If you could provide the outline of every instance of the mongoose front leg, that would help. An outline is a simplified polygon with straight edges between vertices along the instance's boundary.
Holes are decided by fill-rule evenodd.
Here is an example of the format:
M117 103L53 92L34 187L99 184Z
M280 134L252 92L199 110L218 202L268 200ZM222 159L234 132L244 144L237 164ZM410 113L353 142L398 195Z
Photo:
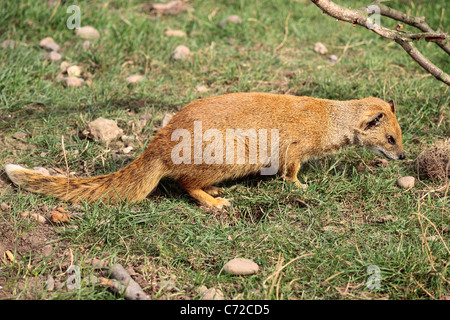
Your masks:
M186 190L191 196L202 204L208 206L214 207L220 209L221 209L225 206L230 206L231 204L229 200L227 199L221 198L219 197L215 198L210 195L203 190L201 189L190 189L185 187Z

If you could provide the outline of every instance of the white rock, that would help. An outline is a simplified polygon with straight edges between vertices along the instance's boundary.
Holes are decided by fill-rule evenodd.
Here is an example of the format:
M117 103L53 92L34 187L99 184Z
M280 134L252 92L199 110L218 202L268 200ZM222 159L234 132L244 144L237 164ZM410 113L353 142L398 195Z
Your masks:
M328 51L324 44L320 42L316 42L318 43L315 43L314 50L315 52L323 55L327 53L328 53Z
M207 87L203 85L200 85L198 86L194 89L198 92L207 92L208 90L208 88Z
M242 19L237 15L231 15L221 20L219 24L220 27L224 27L227 24L231 23L235 24L242 23Z
M12 40L4 40L1 44L1 48L5 49L8 48L13 49L15 45L15 42Z
M208 289L207 287L203 285L198 290L201 296L201 300L223 300L225 299L223 294L221 290L219 289L212 288Z
M174 30L168 29L170 30L165 31L165 36L182 37L186 37L186 33L184 31L180 30Z
M108 142L119 137L123 135L123 130L119 128L114 120L110 120L101 117L89 123L86 130L82 133L86 134L91 138L98 142Z
M176 47L172 56L172 59L177 60L183 60L188 58L190 54L190 49L187 47L183 45L180 45Z
M397 180L397 185L402 188L407 189L413 188L415 183L415 178L411 176L404 176L406 177L402 177Z
M140 75L130 75L132 76L128 76L125 80L129 83L136 83L142 81L144 78L144 76Z
M338 57L335 55L330 55L329 57L329 61L332 63L334 63L338 61Z
M75 65L67 68L67 73L69 76L70 77L78 77L80 76L82 71L80 67Z
M60 66L60 70L63 72L67 71L67 70L70 65L67 61L63 61Z
M55 41L54 42L53 38L49 37L45 37L47 38L42 39L39 44L41 46L39 47L44 47L46 45L50 43L54 43Z
M247 275L256 274L259 270L259 266L254 262L248 259L240 258L236 258L229 261L224 265L223 269L226 273L234 275Z
M41 47L47 51L59 51L60 48L59 45L54 42L50 42L50 43L45 44Z
M100 37L100 35L99 33L94 27L90 26L86 26L75 30L75 34L79 37L83 39L90 40L96 39Z
M55 51L50 51L43 56L43 60L48 60L52 62L55 62L61 60L62 56L58 53Z
M91 42L88 40L87 40L83 42L82 46L84 50L88 50L90 48Z
M83 84L84 80L84 79L76 77L66 77L65 79L64 77L62 81L65 83L66 86L79 87Z
M131 146L129 146L125 148L121 151L125 154L127 154L131 152L132 149L133 151L133 147Z

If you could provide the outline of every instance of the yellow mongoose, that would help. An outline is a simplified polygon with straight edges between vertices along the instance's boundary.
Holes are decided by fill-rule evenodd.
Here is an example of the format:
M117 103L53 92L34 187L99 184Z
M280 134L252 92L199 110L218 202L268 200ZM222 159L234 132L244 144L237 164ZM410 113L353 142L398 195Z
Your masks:
M70 178L45 176L35 171L11 164L5 166L7 174L13 182L29 191L53 196L71 202L103 200L114 201L125 200L135 202L142 200L154 189L164 176L177 180L190 195L204 205L221 208L230 204L229 200L214 196L220 193L220 189L212 185L228 179L233 179L271 168L273 173L279 172L283 178L300 186L297 176L301 164L309 159L319 157L336 152L343 147L351 145L365 146L377 154L393 160L405 158L402 146L401 130L397 121L393 102L386 102L380 99L371 97L358 100L337 101L305 97L254 92L250 93L235 93L196 100L183 107L153 138L143 154L124 168L111 174L88 178ZM240 150L239 141L244 151Z

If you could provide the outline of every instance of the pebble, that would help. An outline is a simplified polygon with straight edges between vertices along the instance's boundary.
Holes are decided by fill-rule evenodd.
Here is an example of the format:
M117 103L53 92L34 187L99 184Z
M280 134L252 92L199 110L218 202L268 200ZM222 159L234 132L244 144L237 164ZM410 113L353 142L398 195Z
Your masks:
M415 182L415 178L411 176L404 176L406 177L402 177L397 180L397 185L402 188L405 189L410 189L414 187Z
M126 154L130 153L133 149L133 147L131 146L127 146L129 147L125 147L122 151L125 155Z
M48 60L52 62L55 62L61 60L62 56L58 53L55 51L51 51L49 52L43 56L43 60Z
M187 47L183 45L180 45L176 47L172 56L172 59L177 60L183 60L188 58L190 54L190 49Z
M9 208L10 210L10 208L8 204L4 202L2 202L0 206L0 207L2 211L7 211Z
M67 68L67 73L69 76L70 77L78 77L80 76L82 71L81 68L75 65L74 65Z
M75 30L75 34L79 37L83 39L89 40L98 39L100 36L99 32L93 27L91 26L86 26Z
M212 288L208 289L207 287L203 285L198 290L201 296L201 300L223 300L225 299L223 294L221 290L219 289Z
M320 42L316 42L318 43L315 43L314 47L314 51L317 53L324 55L324 54L328 53L328 50L324 44Z
M64 82L66 86L80 87L83 84L84 80L84 79L76 77L67 77L63 79L63 83Z
M164 32L165 36L182 37L186 37L186 33L184 31L180 30L172 30L170 29Z
M123 136L123 130L119 128L114 120L111 120L100 117L93 121L88 124L87 129L83 133L98 142L108 142L119 137Z
M231 24L229 23L236 24L242 23L242 19L237 15L230 15L220 21L219 24L220 27L224 27L227 24Z
M13 49L15 46L15 42L12 40L4 40L1 44L1 48L6 49L6 48Z
M200 85L198 86L194 89L198 92L207 92L208 90L208 88L207 87L203 85Z
M335 55L330 55L329 57L329 61L332 63L334 63L338 61L338 57Z
M70 65L67 61L63 61L60 66L60 70L63 72L67 71L67 70Z
M250 275L255 274L259 271L259 267L256 263L251 260L242 258L236 258L229 261L224 265L223 269L226 273L234 275Z
M132 76L128 76L125 80L129 83L136 83L142 81L144 78L144 76L140 75L130 75Z

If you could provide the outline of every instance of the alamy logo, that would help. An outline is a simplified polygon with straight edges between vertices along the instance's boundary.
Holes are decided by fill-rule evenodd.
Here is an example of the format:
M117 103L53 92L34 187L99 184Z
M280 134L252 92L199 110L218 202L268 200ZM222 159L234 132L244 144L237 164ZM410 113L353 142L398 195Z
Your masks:
M67 9L66 13L70 14L71 12L71 16L66 20L66 24L67 28L71 30L80 28L81 20L81 16L80 7L75 5L70 5Z
M245 131L242 129L225 129L225 138L222 131L217 129L208 129L203 132L201 121L194 121L193 138L187 129L177 129L172 132L171 141L180 141L171 151L171 159L174 164L257 164L262 164L261 175L273 175L278 172L279 164L279 134L278 129L259 129L249 129ZM204 142L209 143L204 147ZM247 155L245 149L249 150Z
M370 290L376 289L380 289L381 285L381 271L379 267L375 265L369 265L367 269L367 273L372 275L368 278L368 279L366 283L367 288L372 289Z

